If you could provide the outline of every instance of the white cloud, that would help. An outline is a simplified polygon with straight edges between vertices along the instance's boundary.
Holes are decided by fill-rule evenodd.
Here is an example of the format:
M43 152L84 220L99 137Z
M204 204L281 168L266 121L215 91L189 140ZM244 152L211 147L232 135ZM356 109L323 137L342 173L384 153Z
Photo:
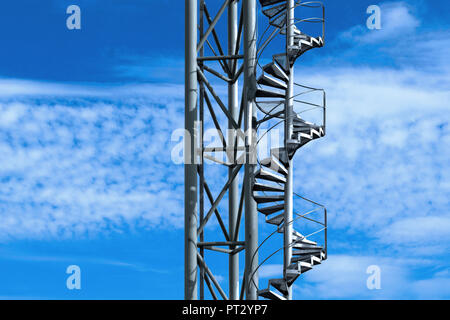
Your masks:
M126 97L120 96L124 89L120 87L107 98L93 99L86 97L53 97L53 91L59 92L59 87L48 87L47 96L36 100L32 89L42 84L24 84L19 91L24 94L11 103L7 95L0 104L0 111L4 116L0 122L0 178L2 187L0 193L0 239L21 238L65 237L107 231L118 231L126 228L159 226L169 228L181 228L183 219L182 200L182 166L170 166L170 134L173 129L182 126L182 101L175 95L165 97L166 86L159 87L157 91L149 86L138 86L127 92ZM12 92L9 87L10 81L0 83L0 92ZM81 94L69 86L66 93L70 96ZM92 90L92 94L102 96L102 92ZM146 97L139 96L140 89ZM151 90L146 92L144 87Z
M447 216L427 216L425 217L414 217L398 220L379 231L377 235L382 243L390 244L395 247L411 247L412 250L423 247L424 251L428 251L428 255L433 255L447 252L450 239L450 218ZM426 252L422 252L422 255L426 255Z
M430 270L436 261L431 260L361 255L357 256L343 255L331 255L323 264L304 274L296 283L294 289L294 294L297 299L394 299L398 298L409 299L419 299L426 297L442 298L448 296L449 292L447 284L450 279L441 275L430 272L423 276L423 280L417 281L413 273L419 270ZM370 265L380 266L381 276L381 290L369 290L366 283L369 276L366 272Z
M433 85L447 88L449 84L448 77L443 77L448 73L449 69L447 58L450 54L450 33L446 30L435 28L428 23L422 23L423 17L419 14L426 9L425 1L416 7L409 3L400 1L381 3L381 10L382 30L369 30L364 23L352 27L340 33L331 45L341 44L334 49L339 50L339 55L334 54L324 59L331 61L335 66L337 63L347 65L353 62L362 62L368 65L375 63L379 65L394 65L402 69L412 69L425 71L423 76L429 78L440 74L439 81ZM418 78L411 81L420 83L422 79Z
M341 33L340 38L346 41L361 43L377 43L383 41L389 41L401 39L401 38L411 34L420 26L420 20L416 17L412 11L413 8L404 2L387 2L380 5L381 13L381 30L369 30L364 23L364 25L355 26L348 30Z
M182 227L182 166L171 166L169 141L172 130L183 126L183 91L180 85L176 91L164 86L117 87L106 97L91 101L80 96L70 100L62 98L52 103L50 86L47 92L49 97L38 105L33 97L34 93L24 84L20 92L30 94L20 102L8 102L11 96L5 95L1 104L1 113L7 115L0 123L0 150L3 157L0 167L2 208L0 234L4 237L23 237L68 236L101 230L120 230L131 227L150 226ZM383 239L383 231L402 219L437 217L447 208L450 187L450 177L445 167L449 154L443 147L450 141L449 127L442 115L448 110L449 92L435 85L443 75L430 75L413 70L365 69L347 68L324 71L299 79L302 83L326 87L328 100L328 134L326 138L310 144L300 151L296 159L296 192L328 205L330 228L346 233L362 232L369 237ZM3 82L0 92L9 92L8 83ZM70 85L66 94L70 96L77 92ZM415 246L415 253L432 251ZM102 97L103 89L98 92L89 87L93 94ZM334 234L330 232L330 243L335 243ZM219 187L212 184L213 193Z
M0 150L4 160L0 164L0 174L3 188L0 196L4 201L0 233L5 237L68 236L101 230L119 230L130 227L157 226L182 227L182 166L171 166L169 141L172 130L183 126L182 86L172 96L168 87L151 85L146 92L142 86L128 87L130 93L122 98L125 88L117 87L111 95L91 101L80 96L70 100L62 98L52 103L51 92L38 106L32 96L21 98L23 102L9 102L10 96L4 96L0 111L7 116L0 123ZM328 136L305 147L296 158L297 192L327 205L329 209L329 222L332 229L350 232L363 232L369 237L382 238L381 231L403 218L437 216L447 206L450 189L450 177L444 166L449 156L446 149L435 152L450 141L449 126L442 116L448 108L450 94L443 88L434 85L443 75L429 75L413 70L365 69L330 69L299 79L302 83L326 87L328 100ZM212 185L213 193L221 186ZM2 92L9 92L4 82ZM167 157L160 153L168 151ZM29 90L25 85L22 92Z
M326 89L328 101L327 137L314 142L299 151L296 157L296 189L301 194L325 204L329 210L330 226L352 232L363 232L370 237L378 237L395 222L407 218L441 217L448 214L449 185L448 160L450 152L445 146L449 145L450 133L448 119L442 116L448 113L450 97L448 90L434 85L440 77L448 77L448 75L429 75L415 70L360 69L349 68L324 71L320 75L298 78L302 83ZM430 218L427 231L438 222ZM410 222L404 227L414 227Z
M61 83L34 81L19 79L0 79L0 98L23 97L51 97L55 98L68 97L100 98L109 99L107 98L118 99L125 98L134 99L140 97L151 97L154 103L171 101L184 98L184 90L182 85L159 83L158 85L150 84L137 84L115 85L95 84Z
M299 73L298 82L326 89L328 100L327 137L304 147L295 158L296 191L328 206L330 259L313 271L307 273L300 283L299 298L360 298L427 297L448 297L449 293L442 285L448 283L448 275L440 269L445 267L448 236L448 200L450 196L450 174L448 167L450 136L450 125L446 117L450 107L449 74L443 52L448 51L448 35L439 40L428 37L433 50L418 50L426 42L411 41L417 20L406 5L399 3L391 5L385 16L400 20L384 26L383 37L397 41L388 48L393 53L403 52L403 57L419 62L426 51L425 61L435 64L441 72L427 72L420 68L341 68L315 69ZM0 194L0 238L23 238L58 237L102 231L121 232L127 228L152 226L182 229L182 166L171 166L168 144L172 130L183 126L183 86L158 85L100 86L62 85L16 80L0 80L1 113L5 116L0 120L0 176L2 187ZM365 286L365 268L371 264L380 264L383 271L382 291L369 291ZM281 265L266 265L259 270L262 279L280 276ZM423 276L417 281L414 272L425 266L430 277ZM360 43L371 43L370 35L360 33ZM216 181L223 178L214 167L210 172ZM409 35L404 38L396 38L395 28ZM210 186L215 195L221 186L216 183ZM374 252L383 252L382 256L370 256ZM403 49L407 42L410 46L409 51ZM34 99L44 96L43 103ZM220 210L226 215L225 207Z

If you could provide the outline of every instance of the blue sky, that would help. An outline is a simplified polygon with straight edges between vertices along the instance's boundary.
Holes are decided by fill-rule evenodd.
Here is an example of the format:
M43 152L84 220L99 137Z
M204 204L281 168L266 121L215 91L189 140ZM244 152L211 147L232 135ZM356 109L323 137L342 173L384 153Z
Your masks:
M183 167L170 162L171 132L183 126L184 6L182 1L48 1L44 4L19 0L4 4L0 21L2 48L0 55L0 254L0 298L123 299L183 299ZM326 138L306 146L296 158L296 191L327 205L329 213L329 260L296 282L295 297L305 299L387 299L450 298L449 251L450 230L449 111L449 83L450 29L446 13L450 5L445 1L412 1L374 2L372 1L327 1L327 43L325 48L308 53L295 65L298 82L328 90L328 126ZM82 30L70 31L65 27L66 7L74 2L82 8ZM378 3L382 10L382 30L372 31L365 29L366 7ZM67 265L78 264L82 271L82 290L70 291L65 287ZM382 272L381 290L366 289L366 267L379 264ZM261 269L261 286L279 271L276 260ZM210 258L219 279L225 279L227 267L220 256ZM222 181L218 178L210 187L216 195ZM220 232L214 224L207 232Z

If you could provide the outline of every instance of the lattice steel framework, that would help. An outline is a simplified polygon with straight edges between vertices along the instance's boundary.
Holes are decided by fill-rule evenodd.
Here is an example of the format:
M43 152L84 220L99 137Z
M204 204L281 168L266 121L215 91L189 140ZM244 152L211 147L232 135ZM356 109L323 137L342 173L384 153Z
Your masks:
M270 299L292 299L292 285L299 275L326 259L326 209L321 205L293 192L293 157L296 151L307 143L325 135L325 116L326 104L324 91L297 84L294 78L294 63L305 51L323 46L324 11L322 3L287 0L259 0L263 13L269 19L266 30L257 44L257 0L225 0L217 9L215 16L210 15L210 2L217 4L214 0L186 0L186 23L185 126L186 130L185 143L185 299L205 299L205 284L212 298L257 300L259 296ZM269 280L267 289L259 289L258 269L278 252L283 252L282 278ZM284 125L283 146L271 149L269 158L260 159L258 151L263 137L262 126L267 125L270 131L280 124ZM206 258L206 250L228 254L228 295L222 288ZM224 166L228 171L226 181L215 198L211 182L206 177L210 167L205 160ZM281 36L284 40L284 52L273 55L272 62L261 67L260 63L264 58L263 53ZM282 246L258 262L263 246L277 234L283 234ZM211 147L204 144L205 123L213 123L220 139L220 145ZM258 241L258 212L265 216L265 222L277 229L262 241ZM321 8L322 17L301 19L295 17L296 8ZM312 37L302 32L298 25L310 23L322 23L322 36ZM306 236L293 229L300 220L315 223L322 227ZM214 241L205 241L206 228L214 220L222 233L213 233ZM322 110L321 124L305 121L305 115L312 110ZM227 48L219 36L219 22L226 15ZM294 207L296 199L316 207L299 214ZM240 281L239 253L246 252L241 286ZM321 104L307 100L307 95L321 93ZM322 245L308 238L323 234ZM238 240L242 223L245 230L244 241ZM317 212L323 213L323 221L310 217ZM223 208L228 210L228 224L224 222ZM273 30L265 39L264 36L269 29ZM224 135L224 121L228 130ZM224 199L228 199L228 205L224 207Z

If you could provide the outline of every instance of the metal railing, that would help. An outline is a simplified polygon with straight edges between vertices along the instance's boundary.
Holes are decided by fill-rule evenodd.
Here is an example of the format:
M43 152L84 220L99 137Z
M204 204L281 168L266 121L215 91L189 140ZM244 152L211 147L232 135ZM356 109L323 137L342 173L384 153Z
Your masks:
M324 238L323 245L325 256L324 260L328 259L327 258L327 209L322 205L318 203L299 195L294 193L295 196L315 205L319 207L315 209L310 210L302 214L294 213L295 218L287 224L293 224L301 219L304 219L309 221L314 222L322 226L317 230L304 235L302 239L306 239L323 231ZM268 240L285 228L286 224L284 223L277 227L275 231L274 231L261 242L252 257L251 262L253 263L254 258L256 255ZM251 275L251 279L253 279L253 275L271 258L280 251L284 249L284 246L277 249L269 254L257 267ZM319 211L323 209L323 222L318 221L307 216ZM294 240L292 243L287 246L292 247L297 243ZM259 289L256 283L252 280L255 286ZM317 244L320 245L320 243Z
M324 89L314 88L296 83L294 83L297 88L301 88L306 90L299 93L294 94L293 98L294 102L294 109L296 113L302 117L305 121L307 117L302 115L318 110L322 110L321 123L314 122L319 125L323 128L325 135L326 131L326 118L327 106L326 93ZM313 93L314 92L321 92L322 94L321 100L322 104L315 103L303 100L300 100L299 96L300 97L309 93ZM303 109L297 110L299 109L295 108L300 105L307 106Z
M327 259L327 209L323 205L302 196L294 192L295 199L304 201L309 205L314 207L310 210L306 210L302 213L296 212L295 208L297 207L294 200L294 216L292 221L283 222L259 244L252 257L250 265L253 265L254 258L264 247L273 236L278 233L287 226L301 221L307 223L311 230L306 236L302 232L302 227L296 228L304 237L304 239L312 238L319 238L319 242L314 239L318 246L322 246L325 255L324 260ZM299 116L304 120L315 111L320 110L322 111L321 119L317 125L321 126L325 135L326 127L326 95L325 90L294 83L296 88L301 90L295 90L293 96L288 98L294 100L294 108L296 112L292 116ZM263 122L264 123L273 119L278 120L275 124L270 123L269 128L257 141L257 146L266 134L281 124L286 120L284 116L284 111L285 102L273 103L273 107L263 108L262 101L255 100L256 107L265 115L257 123L257 130ZM278 35L286 33L287 26L286 23L281 28L270 25L264 31L257 46L257 60L255 66L255 74L258 68L264 69L260 64L260 59L267 48ZM296 1L294 7L322 8L322 17L315 17L303 19L295 18L293 25L298 25L304 23L322 23L322 40L325 41L325 8L321 1L312 1L306 2ZM260 289L254 280L255 273L275 255L286 248L284 245L273 251L271 249L268 254L258 265L251 275L250 278L255 287ZM321 99L322 103L309 101L305 96L311 93L316 93L318 92L322 93ZM292 247L296 244L296 240L291 243L286 245L287 248ZM265 39L264 37L271 27L274 29ZM257 158L257 162L261 167L261 164L258 153ZM318 214L322 214L320 218L312 217ZM266 191L261 194L267 195ZM276 184L282 186L281 182ZM265 100L266 103L270 101Z
M323 243L325 254L325 260L327 257L327 233L328 225L327 220L328 216L327 212L327 208L323 205L307 198L300 195L294 192L294 196L298 198L308 202L309 203L319 207L318 209L321 209L323 213L323 221L319 221L306 216L314 212L310 212L306 214L300 215L296 213L293 213L297 216L300 216L305 219L314 223L321 225L320 229L308 235L309 236L316 234L317 234L323 231Z

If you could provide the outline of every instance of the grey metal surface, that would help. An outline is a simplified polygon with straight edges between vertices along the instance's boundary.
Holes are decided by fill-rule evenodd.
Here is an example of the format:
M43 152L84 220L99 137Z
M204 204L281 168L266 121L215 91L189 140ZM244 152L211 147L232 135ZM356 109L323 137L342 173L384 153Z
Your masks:
M258 265L258 256L257 252L258 244L258 219L256 207L256 203L252 195L252 185L255 168L255 154L256 140L253 134L246 134L246 157L244 185L245 191L245 230L246 250L245 254L246 294L246 300L258 300L258 278L257 267ZM245 0L243 4L244 61L244 100L245 106L244 117L245 125L244 123L245 132L254 129L253 125L256 121L256 110L253 104L256 84L256 0Z
M186 139L184 148L185 152L185 218L185 300L195 300L198 298L197 293L197 191L197 169L194 163L195 156L194 143L194 127L197 115L197 0L186 0L185 3L185 94L185 129L191 136Z
M222 147L205 148L201 137L201 148L198 154L200 162L195 166L198 176L191 175L195 169L186 164L185 171L189 173L185 178L186 210L190 210L186 217L186 270L200 268L200 298L205 299L205 283L213 299L240 299L244 290L239 291L239 252L247 248L246 241L238 241L244 203L248 206L254 201L251 196L251 185L253 174L247 177L250 198L245 199L244 192L246 183L244 178L243 187L239 191L238 175L242 167L241 155L237 156L238 151L246 151L245 147L237 146L233 134L224 136L225 127L221 128L223 115L228 119L228 129L239 129L242 125L243 110L249 111L250 119L255 118L256 112L251 103L255 94L246 95L250 104L246 105L239 104L238 79L245 76L245 63L241 63L245 54L253 55L252 68L254 73L256 51L251 49L257 47L254 40L251 46L244 47L244 54L240 54L244 27L243 9L239 17L238 4L243 2L236 0L222 0L215 17L211 16L208 9L208 4L214 5L213 1L194 0L186 2L186 128L194 129L191 106L194 100L192 89L197 89L195 81L198 82L200 101L199 100L201 127L200 135L204 135L204 122L213 121L222 141ZM210 250L227 254L229 265L228 295L221 289L212 273L214 269L208 266L205 251ZM214 195L209 188L206 176L209 167L204 162L205 158L227 167L228 179L218 195ZM205 242L205 228L210 222L215 215L226 241L222 241L220 233L209 236L213 241ZM186 299L195 299L197 288L192 274L186 271ZM216 30L224 16L227 15L227 48L226 53ZM193 193L196 188L197 178L200 183L199 197L200 211L200 224L192 219L195 209L188 206L197 200ZM226 99L217 93L216 82L207 78L211 75L225 82L228 87L228 95ZM228 227L224 222L219 207L223 199L228 199ZM200 21L193 13L196 2L200 2ZM226 152L226 160L216 158L215 152ZM254 12L253 16L254 32L256 29L256 6L253 6ZM244 82L248 86L255 86L255 77L251 76L251 81ZM252 235L257 246L257 224L253 222L256 228ZM194 260L192 247L198 250L198 256ZM194 238L194 233L199 237L200 243ZM209 49L208 56L205 56L205 48ZM200 33L198 38L196 33L197 26ZM195 156L189 152L187 158ZM223 70L217 71L218 64ZM255 291L254 297L258 298Z
M234 55L237 46L238 32L238 4L237 0L231 0L228 6L228 55ZM239 191L238 179L236 177L229 186L229 233L231 240L236 238L235 232L238 221ZM239 299L239 253L229 255L229 299L234 300ZM228 110L233 120L237 123L239 118L238 101L238 80L233 83L228 83ZM232 134L233 130L229 130L229 137L228 141L233 143L235 147L237 142L235 135ZM236 60L229 60L229 69L235 73L237 64ZM235 162L236 154L234 149L229 152L232 153L228 156ZM234 129L233 123L229 120L228 129ZM229 176L232 176L232 168L229 168ZM230 246L230 249L235 249L237 246Z
M259 297L275 300L292 299L292 286L295 280L303 273L311 269L326 259L327 243L326 237L327 227L327 215L326 210L322 205L303 197L299 196L293 192L293 158L296 151L310 141L323 137L325 133L325 111L326 105L325 94L323 90L300 85L294 82L294 64L296 59L311 49L323 46L324 28L322 26L322 37L313 38L303 33L296 25L303 21L308 21L312 19L299 19L294 17L294 8L299 8L303 6L321 8L324 13L323 5L318 2L305 2L297 0L260 0L262 7L263 14L269 18L268 22L274 29L263 43L262 47L257 52L262 54L267 46L276 35L285 35L285 49L283 53L272 55L272 62L262 67L262 73L257 82L256 103L257 107L264 115L259 124L274 118L281 119L284 124L284 146L272 148L270 158L261 161L260 167L253 186L254 196L258 204L258 211L265 215L266 223L274 225L278 228L262 241L260 247L276 233L283 233L283 245L278 249L262 259L261 266L277 252L283 252L283 279L269 279L267 289L258 290ZM305 104L309 108L323 108L323 125L316 125L303 119L304 109L299 111L293 109L295 103ZM305 236L294 230L294 222L299 219L318 223L319 229ZM312 92L323 91L323 105L306 101L301 95L306 92L296 92L295 87ZM294 195L307 203L319 207L310 211L300 214L294 211ZM306 238L323 231L324 237L324 247ZM306 216L318 210L323 210L324 223ZM282 111L275 98L285 98ZM315 19L323 24L324 19ZM262 171L263 166L268 169ZM282 175L284 179L278 179Z
M200 203L199 204L199 222L202 223L204 216L205 207L204 199L205 193L204 164L202 160L202 163L198 166L199 172L199 181L200 185L199 198ZM204 132L204 105L205 91L204 84L200 83L200 88L199 110L201 126L201 132ZM204 300L205 294L205 283L206 271L202 268L200 271L199 284L199 288L200 300ZM204 0L200 0L200 11L199 34L200 38L204 35ZM198 53L198 58L204 57L204 47L202 47ZM202 258L204 258L205 251L204 247L200 247L199 253ZM204 232L199 233L199 241L202 242L204 241ZM202 61L199 64L201 70L204 71L204 65ZM201 149L204 150L204 142L202 138L201 143Z
M185 83L186 105L185 126L192 139L185 139L185 202L185 299L197 299L197 290L200 289L200 300L205 298L205 283L213 298L255 300L259 297L280 300L292 299L292 285L299 276L325 260L327 251L327 211L323 206L293 192L293 157L296 151L307 143L325 135L325 113L326 103L324 91L300 85L294 82L294 61L310 49L322 47L324 36L315 38L305 34L295 25L303 20L294 18L294 7L317 5L324 10L322 4L292 0L260 0L263 13L270 19L266 22L273 30L261 46L257 48L256 0L221 0L216 15L211 17L206 0L186 0L186 74ZM284 146L271 148L270 157L257 163L256 152L259 146L256 134L259 125L272 119L284 124ZM296 89L300 87L307 91L323 91L323 123L318 125L304 120L302 112L294 113L294 104L301 103L317 108L322 108L320 104L314 104L298 97ZM201 152L194 154L194 123L198 113L201 121L201 134L204 134L204 122L210 119L220 134L222 146L205 148L201 139ZM283 252L283 279L269 279L267 289L259 288L258 270L275 252ZM228 295L221 287L213 273L214 265L209 266L205 253L208 249L228 255L229 266ZM218 195L212 193L205 178L205 159L209 159L228 168L228 179ZM272 62L262 67L262 73L257 80L258 57L274 37L279 35L286 37L284 52L272 55ZM324 209L324 223L306 216L315 210L299 214L294 207L294 196ZM276 233L283 233L283 245L268 257L262 257L259 263L259 248ZM318 223L321 229L305 236L294 230L294 222L299 219ZM264 216L266 222L277 229L259 244L258 237L258 212ZM237 147L234 136L224 136L225 128L235 129L243 127L246 133L244 146ZM227 14L227 49L222 44L216 29L220 19ZM205 230L214 215L222 232L215 232L205 241ZM215 88L217 81L209 81L208 76L225 83L229 90L226 100ZM245 249L245 262L242 285L239 284L239 253ZM319 244L307 238L323 230L325 237L324 242ZM222 199L228 199L228 227L222 216ZM245 216L245 235L243 241L239 241L239 233L242 217ZM243 76L242 98L238 96L238 79ZM239 172L244 167L244 176L241 189L238 182ZM226 152L227 158L216 158L215 153ZM221 119L228 119L228 124L221 128ZM196 155L200 157L199 165L192 163ZM264 118L258 119L257 109L262 112ZM197 200L199 205L199 221L197 221ZM205 48L209 48L209 56L205 56ZM198 8L200 13L199 22L196 17ZM245 166L240 162L245 156ZM242 9L239 16L238 3ZM237 156L238 152L246 151L241 155Z
M292 255L292 247L289 245L292 243L293 221L293 162L291 158L289 161L289 169L285 186L284 219L284 226L285 230L284 235L283 273L286 278L287 270L291 263ZM293 65L290 64L289 59L286 60L285 70L289 70L289 80L286 94L285 125L285 143L290 140L293 133L293 119L294 75L294 70ZM294 27L295 23L294 10L294 0L288 0L286 14L287 12L286 36L286 52L288 52L288 48L293 45L294 39ZM288 300L292 300L292 287L288 285L285 296ZM286 150L288 147L286 144L285 146Z

